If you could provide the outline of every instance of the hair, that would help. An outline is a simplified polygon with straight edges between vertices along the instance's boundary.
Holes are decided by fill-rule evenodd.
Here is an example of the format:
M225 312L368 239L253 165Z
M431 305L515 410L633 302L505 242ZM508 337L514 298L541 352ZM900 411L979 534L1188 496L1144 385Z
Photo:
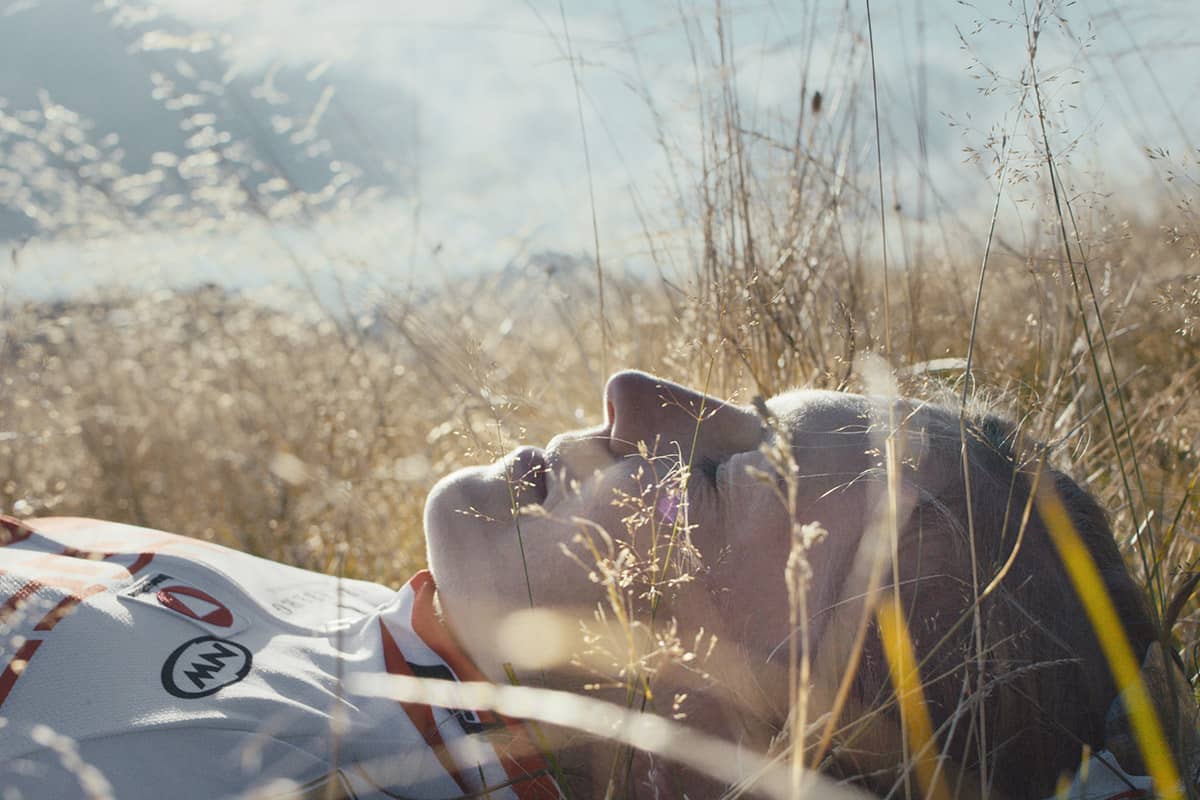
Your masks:
M974 417L965 424L970 493L963 478L958 412L934 408L922 417L922 435L937 443L936 459L955 459L954 471L943 464L943 472L957 477L919 490L916 506L901 528L899 547L900 597L918 661L926 700L941 749L965 773L985 772L990 785L1003 796L1048 796L1061 775L1074 772L1086 744L1095 751L1103 747L1106 714L1118 691L1095 635L1036 508L1026 513L1037 481L1053 487L1096 565L1138 661L1157 637L1142 592L1127 571L1104 512L1095 499L1064 473L1044 465L1041 457L1023 466L1017 455L1018 432L1013 424L994 416ZM858 702L895 723L898 713L878 632L873 630L867 639L855 685ZM880 760L863 759L851 745L834 754L831 770L886 792L896 780L895 768L873 771ZM978 592L990 583L1011 559L1011 566L975 612L969 535L974 532Z

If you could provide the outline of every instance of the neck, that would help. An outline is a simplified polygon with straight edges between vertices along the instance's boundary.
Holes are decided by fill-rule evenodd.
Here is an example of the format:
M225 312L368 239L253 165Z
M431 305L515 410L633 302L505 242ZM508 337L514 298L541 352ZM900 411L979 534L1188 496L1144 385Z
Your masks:
M676 697L687 696L680 709L687 715L681 724L758 752L765 752L779 726L771 724L776 716L769 701L776 671L769 664L750 671L746 654L739 649L718 645L704 666L713 674L700 674L693 664L661 665L654 677L655 700L669 704L656 710L664 715L675 711L670 704ZM558 764L558 778L569 796L675 799L722 796L726 786L662 757L622 746L579 731L534 722L535 736ZM555 670L525 684L562 690L629 708L628 696L624 688L585 692L583 676ZM510 682L503 665L488 657L488 653L465 647L461 650L475 662L482 678L503 686ZM445 621L441 594L433 592L432 610ZM636 705L627 714L641 714ZM644 713L655 713L652 702Z
M655 677L655 700L641 713L636 703L626 713L633 716L656 713L664 716L673 709L687 714L678 724L704 736L717 738L729 743L731 754L724 765L728 770L741 761L734 752L766 753L779 728L765 703L752 700L762 694L762 687L737 684L733 679L695 673L682 667L661 669ZM725 796L727 784L662 756L595 739L583 743L577 734L573 756L586 768L587 789L582 796L642 798L673 800ZM623 689L614 689L601 699L621 708L630 707ZM687 697L675 709L671 704L673 699ZM672 744L679 746L681 741L674 738ZM725 780L733 780L725 770ZM759 796L748 792L747 797Z

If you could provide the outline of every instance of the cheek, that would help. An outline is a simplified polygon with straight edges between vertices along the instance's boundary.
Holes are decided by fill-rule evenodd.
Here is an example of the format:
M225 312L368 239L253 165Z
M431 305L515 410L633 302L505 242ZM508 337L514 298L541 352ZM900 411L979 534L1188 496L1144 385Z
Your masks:
M712 531L703 522L698 530L712 569L709 577L710 585L728 627L727 634L733 642L745 648L753 658L763 658L785 637L788 629L788 601L785 577L785 570L790 550L790 523L777 498L768 489L757 487L737 491L736 487L722 498L722 507L731 511L720 516ZM721 556L713 564L713 558L719 551Z
M524 547L524 562L518 551L515 559L505 560L510 566L504 582L504 592L516 601L522 611L529 607L531 593L534 607L574 611L584 607L589 608L599 597L599 589L587 577L592 560L586 550L574 543L580 525L556 517L547 519L523 518L521 529L521 543ZM513 551L520 550L514 533L512 544Z
M784 574L787 555L783 548L772 551L768 557L750 557L745 561L730 579L726 597L726 616L729 626L729 635L733 642L743 647L755 661L760 662L770 657L780 643L785 640L789 627L789 603Z
M492 679L504 681L503 663L518 660L512 651L512 624L519 624L518 614L529 611L531 597L536 607L574 614L579 606L595 604L595 589L584 570L563 553L558 543L570 539L570 528L553 520L521 517L521 539L517 539L517 526L464 518L449 538L451 543L431 543L430 565L436 581L442 608L451 627L480 666Z
M577 534L594 536L601 530L614 540L627 541L638 534L649 520L660 497L665 500L667 492L655 490L656 480L648 467L639 468L638 463L627 460L606 470L597 473L589 480L568 491L555 503L547 502L548 513L555 519L571 525L570 540ZM608 555L604 547L600 547L602 555Z

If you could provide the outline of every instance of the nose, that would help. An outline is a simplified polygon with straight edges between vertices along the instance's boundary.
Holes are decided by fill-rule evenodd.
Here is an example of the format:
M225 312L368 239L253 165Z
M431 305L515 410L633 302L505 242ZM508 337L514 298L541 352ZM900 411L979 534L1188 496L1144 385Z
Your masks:
M610 377L605 390L607 420L610 430L610 449L616 456L635 454L641 441L657 456L678 453L686 460L722 456L756 447L763 437L763 425L755 412L643 372L623 371Z

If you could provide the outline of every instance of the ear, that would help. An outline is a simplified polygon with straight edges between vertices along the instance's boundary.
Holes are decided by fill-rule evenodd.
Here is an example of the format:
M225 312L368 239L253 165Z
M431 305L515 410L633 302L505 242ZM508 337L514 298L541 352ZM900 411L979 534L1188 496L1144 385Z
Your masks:
M1175 660L1167 656L1163 647L1155 641L1148 649L1139 675L1149 695L1186 782L1194 783L1200 763L1200 710L1192 689ZM1125 702L1127 690L1115 699L1108 712L1106 723L1105 749L1112 753L1124 771L1132 775L1147 775Z

